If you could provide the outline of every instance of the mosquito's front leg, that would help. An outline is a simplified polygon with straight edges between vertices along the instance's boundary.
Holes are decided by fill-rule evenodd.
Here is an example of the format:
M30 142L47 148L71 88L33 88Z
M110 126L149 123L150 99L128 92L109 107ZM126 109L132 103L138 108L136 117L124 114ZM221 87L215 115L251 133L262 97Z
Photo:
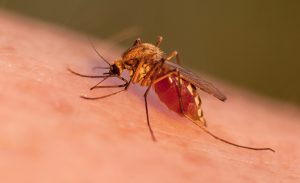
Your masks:
M100 87L103 88L113 88L120 87L124 87L123 89L116 92L111 93L107 95L105 95L98 97L94 97L80 96L82 98L89 100L94 100L101 99L112 96L119 93L127 90L127 88L126 88L128 84L126 83L127 84L112 86L103 86L101 87L100 85L99 89Z
M121 80L125 82L125 83L120 85L116 85L100 86L96 86L99 84L104 81L104 80L108 78L108 77L105 78L98 83L93 87L92 86L91 90L97 88L116 88L123 87L123 89L116 92L114 92L110 94L98 97L93 97L79 96L82 98L90 100L95 100L105 98L111 96L112 96L119 93L127 90L129 85L131 81L131 79L129 82L124 78L120 76L111 76L113 77L117 77Z
M92 97L80 96L81 98L89 100L96 100L101 99L112 96L121 92L126 91L125 87L124 89L120 90L116 92L114 92L110 94L98 97Z
M86 75L78 73L74 71L69 68L66 69L73 74L81 77L94 78L105 78L108 76L102 75Z
M104 78L97 83L97 84L90 88L90 90L92 90L98 87L98 85L99 85L107 79L110 78L108 76Z
M127 89L131 81L131 79L129 82L124 78L120 76L116 75L114 76L108 76L103 79L94 86L89 89L91 90L99 88L110 88L125 87ZM117 85L113 85L99 86L99 84L100 84L107 79L111 77L116 77L121 80L124 81L124 84Z
M149 92L157 77L160 72L161 69L165 61L163 59L160 63L160 67L158 67L156 68L156 72L152 72L154 73L151 82L146 91L144 94L144 99L146 112L147 124L153 141L156 141L156 139L150 124L148 109L147 97Z

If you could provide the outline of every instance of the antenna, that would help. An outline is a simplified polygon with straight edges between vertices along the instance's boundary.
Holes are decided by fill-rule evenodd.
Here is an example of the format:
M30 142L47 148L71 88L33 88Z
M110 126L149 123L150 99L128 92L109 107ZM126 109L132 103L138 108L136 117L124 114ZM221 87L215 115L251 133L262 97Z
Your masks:
M89 36L88 39L90 43L91 44L93 49L100 58L104 61L110 66L112 65L98 52L95 46Z

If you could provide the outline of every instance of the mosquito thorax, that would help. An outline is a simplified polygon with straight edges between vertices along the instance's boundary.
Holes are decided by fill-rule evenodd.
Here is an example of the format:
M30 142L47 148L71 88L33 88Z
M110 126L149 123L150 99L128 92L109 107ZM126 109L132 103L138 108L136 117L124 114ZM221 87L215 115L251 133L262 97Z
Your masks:
M157 62L161 60L163 58L164 54L162 50L158 47L152 44L148 43L142 43L129 48L125 53L124 51L122 58L124 59L122 60L127 60L138 59L138 60L142 58L152 62Z

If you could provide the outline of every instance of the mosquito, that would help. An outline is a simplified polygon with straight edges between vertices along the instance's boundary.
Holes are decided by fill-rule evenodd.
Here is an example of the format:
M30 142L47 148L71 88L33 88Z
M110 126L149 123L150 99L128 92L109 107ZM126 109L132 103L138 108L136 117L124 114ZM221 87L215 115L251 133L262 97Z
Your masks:
M207 128L207 123L204 117L202 108L201 107L201 99L197 89L199 89L207 93L212 95L223 102L227 99L226 96L211 83L204 80L200 77L192 72L181 66L178 52L174 51L167 55L160 49L163 37L159 36L155 44L147 43L142 42L140 38L136 39L131 47L123 53L120 59L115 60L112 64L103 57L97 50L94 44L89 40L96 54L107 64L107 67L95 67L99 69L105 69L109 70L102 75L84 75L67 68L70 72L78 76L92 78L103 78L96 85L90 88L91 90L101 88L121 88L120 90L98 97L93 97L81 96L81 98L89 100L94 100L106 98L128 90L131 84L139 84L139 85L147 88L144 94L144 99L147 124L153 141L156 141L156 138L151 127L149 117L147 97L151 88L153 88L161 101L171 110L182 116L186 117L206 133L216 139L225 143L241 148L253 150L266 150L276 152L270 148L261 148L239 145L219 137L210 132ZM113 77L121 80L124 84L114 85L101 85L102 82ZM129 71L130 78L129 81L120 75L126 70Z

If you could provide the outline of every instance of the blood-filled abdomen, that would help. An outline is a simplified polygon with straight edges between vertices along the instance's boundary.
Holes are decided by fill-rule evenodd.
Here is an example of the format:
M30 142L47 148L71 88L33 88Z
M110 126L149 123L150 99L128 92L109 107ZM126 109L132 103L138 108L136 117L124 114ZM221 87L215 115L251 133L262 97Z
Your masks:
M178 78L176 75L172 75L154 84L154 87L155 91L162 102L171 110L181 115L185 114L185 116L192 120L196 122L200 122L204 125L206 124L201 107L201 100L194 85L193 86L190 82L183 80L185 79L180 79L181 83L181 92L180 90L182 101L182 109L181 111L179 96L179 87Z

